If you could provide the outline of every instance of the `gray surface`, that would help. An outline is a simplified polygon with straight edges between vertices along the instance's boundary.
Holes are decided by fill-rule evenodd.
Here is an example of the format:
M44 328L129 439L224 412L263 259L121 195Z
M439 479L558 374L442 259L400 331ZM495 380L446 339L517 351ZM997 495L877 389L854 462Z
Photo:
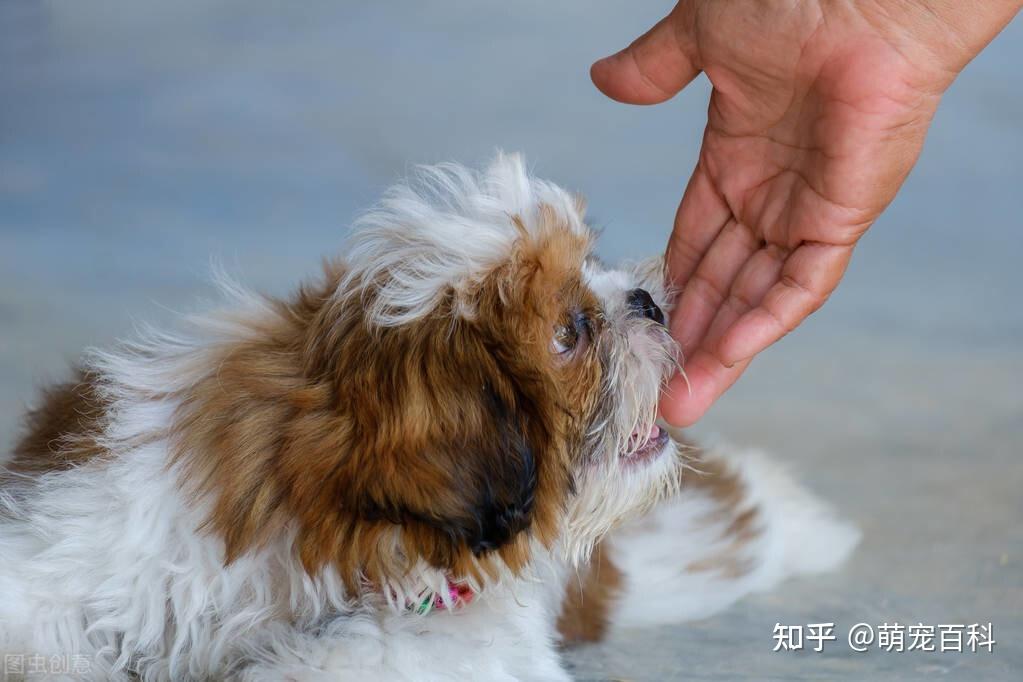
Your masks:
M708 421L735 442L762 444L796 465L805 480L861 526L865 537L847 567L835 576L791 581L775 592L749 599L708 621L665 629L624 633L601 647L587 647L570 654L580 680L605 680L921 679L1018 680L1023 674L1023 546L1020 444L1023 440L1023 406L1019 386L1023 365L1018 347L987 348L967 354L936 339L897 338L888 332L817 329L799 335L765 358ZM854 623L952 624L992 621L997 642L992 653L853 653L841 639ZM823 653L773 653L772 629L777 624L835 623L838 641L827 644Z
M257 287L281 292L340 245L346 223L412 162L485 159L494 147L525 151L540 173L589 194L592 217L606 228L600 250L611 260L660 250L697 148L708 85L701 80L670 105L633 109L602 100L585 77L590 59L624 44L669 8L667 2L551 3L304 3L300 13L292 5L244 2L0 2L0 443L10 441L15 421L36 383L55 376L82 347L128 333L133 319L163 320L203 295L211 256ZM1023 452L1023 307L1019 301L1023 247L1023 26L1018 19L966 72L942 105L920 165L894 205L865 239L841 289L823 311L760 360L696 431L698 436L767 447L795 464L811 485L862 526L866 537L846 570L836 576L793 582L702 623L628 634L569 654L579 679L1020 679L1023 675ZM837 622L838 626L896 621L928 624L994 622L994 654L853 654L840 641L821 654L771 654L773 623Z

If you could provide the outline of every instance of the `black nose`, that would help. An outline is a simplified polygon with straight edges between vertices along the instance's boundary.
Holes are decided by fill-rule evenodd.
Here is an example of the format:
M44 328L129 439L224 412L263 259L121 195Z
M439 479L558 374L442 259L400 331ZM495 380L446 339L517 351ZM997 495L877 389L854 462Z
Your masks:
M665 320L663 312L654 301L650 294L645 289L637 288L627 292L627 303L632 312L654 321L660 324L664 324Z

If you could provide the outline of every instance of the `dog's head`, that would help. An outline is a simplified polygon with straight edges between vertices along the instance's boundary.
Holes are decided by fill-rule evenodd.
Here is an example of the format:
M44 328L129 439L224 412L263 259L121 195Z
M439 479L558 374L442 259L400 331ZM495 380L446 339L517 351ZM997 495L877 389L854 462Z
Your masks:
M422 169L415 183L398 186L357 223L350 249L322 291L306 293L284 313L293 332L279 332L290 361L302 365L281 398L291 406L272 440L276 453L258 474L275 479L270 493L248 492L248 498L271 500L298 524L298 549L309 570L333 563L348 580L393 581L418 564L477 579L526 566L537 547L545 546L573 558L585 556L599 536L625 515L648 504L677 479L675 446L655 424L659 390L674 368L674 346L665 327L663 275L658 265L626 271L605 269L592 255L593 234L583 221L582 202L556 186L530 178L518 156L502 156L478 175L456 165ZM218 382L233 370L222 362ZM227 508L225 526L238 513ZM238 529L251 523L245 518L235 519Z

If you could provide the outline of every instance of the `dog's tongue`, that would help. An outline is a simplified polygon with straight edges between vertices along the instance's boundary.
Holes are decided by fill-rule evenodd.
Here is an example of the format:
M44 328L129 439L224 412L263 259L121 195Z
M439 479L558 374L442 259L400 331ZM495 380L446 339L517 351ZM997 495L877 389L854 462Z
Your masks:
M652 424L647 435L644 437L641 431L638 428L631 436L631 441L638 446L652 441L660 436L661 429L658 425Z

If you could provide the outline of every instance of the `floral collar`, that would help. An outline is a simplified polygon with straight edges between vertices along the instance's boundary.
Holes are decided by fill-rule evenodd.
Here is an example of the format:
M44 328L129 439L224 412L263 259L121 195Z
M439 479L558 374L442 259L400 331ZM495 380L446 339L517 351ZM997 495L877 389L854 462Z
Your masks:
M410 600L406 602L407 609L419 615L425 615L437 610L447 608L452 611L470 604L474 600L476 593L470 585L463 583L456 583L449 578L446 580L447 598L446 602L441 593L437 592L429 593L417 601Z

